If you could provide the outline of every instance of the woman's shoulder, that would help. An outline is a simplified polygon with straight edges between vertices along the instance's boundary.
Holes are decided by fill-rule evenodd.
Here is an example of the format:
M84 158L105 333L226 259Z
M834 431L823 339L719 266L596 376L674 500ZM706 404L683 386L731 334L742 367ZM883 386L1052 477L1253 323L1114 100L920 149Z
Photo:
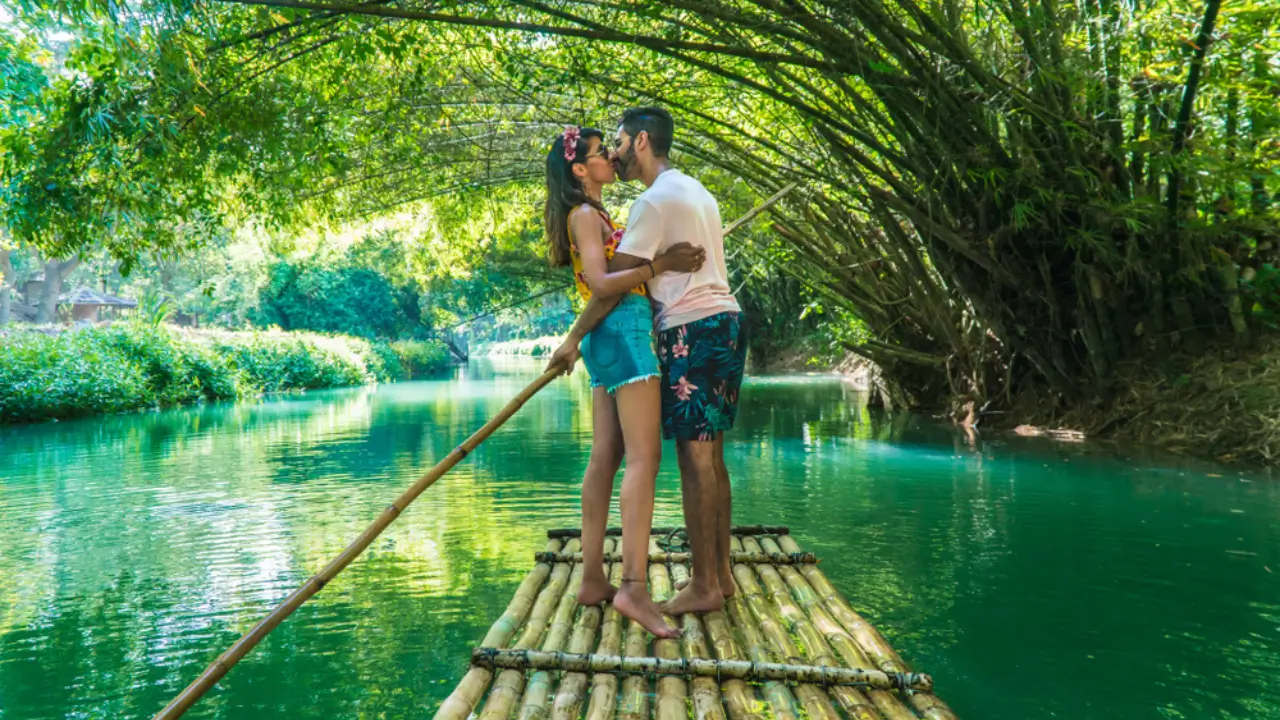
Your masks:
M593 221L599 223L603 227L611 222L606 214L588 203L584 203L571 210L568 217L570 224L579 223L587 223Z
M607 219L607 215L602 211L588 203L583 203L570 210L569 217L587 216L599 219Z

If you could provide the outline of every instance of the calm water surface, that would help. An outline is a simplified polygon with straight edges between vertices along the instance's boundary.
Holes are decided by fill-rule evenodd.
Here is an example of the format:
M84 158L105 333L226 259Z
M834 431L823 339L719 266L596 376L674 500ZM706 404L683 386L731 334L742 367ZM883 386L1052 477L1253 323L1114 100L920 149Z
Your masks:
M866 415L839 381L813 378L755 379L744 391L744 414L726 446L739 522L790 524L802 545L819 553L829 576L916 668L934 674L940 694L966 719L1089 718L1280 718L1280 485L1264 476L1038 442L970 441L917 418ZM321 393L270 401L0 430L0 719L148 718L259 616L338 552L418 473L446 454L536 374L535 365L472 365L453 379ZM545 390L475 454L427 493L364 556L245 659L188 718L427 718L465 670L467 652L502 611L549 528L576 525L579 480L588 457L590 417L585 379L580 375ZM671 461L658 482L657 522L680 522L677 474Z

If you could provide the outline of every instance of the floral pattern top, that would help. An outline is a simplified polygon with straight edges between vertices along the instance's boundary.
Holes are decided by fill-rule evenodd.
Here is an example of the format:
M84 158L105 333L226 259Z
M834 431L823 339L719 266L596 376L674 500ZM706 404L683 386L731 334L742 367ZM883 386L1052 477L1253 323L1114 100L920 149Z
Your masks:
M591 292L583 266L582 259L570 228L568 228L573 272L576 286L584 301L590 301ZM606 261L611 260L614 256L624 234L625 228L615 226L611 219L606 213L597 211L601 217L612 231L609 239L604 245L604 253ZM629 292L647 297L646 285L642 284Z

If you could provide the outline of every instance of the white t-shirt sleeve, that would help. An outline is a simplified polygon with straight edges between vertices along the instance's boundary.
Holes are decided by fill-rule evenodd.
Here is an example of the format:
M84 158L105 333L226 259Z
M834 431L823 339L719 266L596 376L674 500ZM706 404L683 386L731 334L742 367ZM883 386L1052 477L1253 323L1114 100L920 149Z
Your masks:
M664 235L661 215L648 200L642 197L636 200L630 208L626 230L617 250L620 253L651 261L659 251Z

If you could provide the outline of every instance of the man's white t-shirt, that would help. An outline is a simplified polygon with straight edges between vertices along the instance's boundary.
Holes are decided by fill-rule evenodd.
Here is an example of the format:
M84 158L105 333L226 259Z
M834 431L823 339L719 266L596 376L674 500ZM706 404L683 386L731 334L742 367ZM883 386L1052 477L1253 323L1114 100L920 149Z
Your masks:
M650 295L659 305L658 324L660 330L670 329L723 312L741 311L729 285L723 245L721 218L716 200L698 181L674 169L668 169L659 175L652 186L640 195L631 206L625 232L617 252L648 260L677 243L686 242L706 250L706 259L701 269L693 273L664 273L648 281L647 285Z

